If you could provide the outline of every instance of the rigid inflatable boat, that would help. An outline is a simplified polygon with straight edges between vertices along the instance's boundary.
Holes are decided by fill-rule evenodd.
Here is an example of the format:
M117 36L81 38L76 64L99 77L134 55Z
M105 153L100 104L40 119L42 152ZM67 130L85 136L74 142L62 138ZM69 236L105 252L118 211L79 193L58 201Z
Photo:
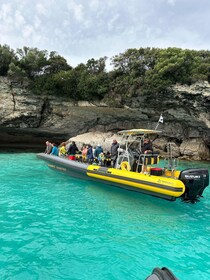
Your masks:
M143 154L141 150L143 139L149 135L153 135L160 133L160 131L139 129L120 131L119 133L122 137L118 151L117 161L115 167L100 166L95 163L89 164L78 161L42 153L38 154L38 158L45 160L50 168L66 173L73 177L74 177L103 182L107 184L134 191L140 192L173 201L177 198L192 202L198 201L202 195L204 190L209 184L209 174L207 169L199 168L194 168L186 169L181 171L177 170L177 160L172 155L172 145L168 144L168 156L166 160L166 166L163 168L158 167L159 155L155 153ZM144 173L141 172L146 165L148 172Z

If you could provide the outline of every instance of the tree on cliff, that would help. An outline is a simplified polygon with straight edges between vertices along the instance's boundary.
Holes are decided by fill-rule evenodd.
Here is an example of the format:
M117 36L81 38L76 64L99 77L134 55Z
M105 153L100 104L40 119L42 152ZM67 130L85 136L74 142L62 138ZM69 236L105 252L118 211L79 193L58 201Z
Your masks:
M58 73L60 71L67 71L72 69L73 68L69 65L68 64L65 58L61 56L57 53L55 51L51 51L53 52L50 52L48 60L46 62L46 66L44 70L45 73L47 74L51 74Z
M33 48L23 47L23 49L17 49L16 53L17 59L16 61L17 65L18 66L23 69L29 78L32 79L37 76L40 75L42 75L44 71L44 67L46 67L47 63L47 57L48 53L45 49L41 51L36 48Z
M117 55L112 58L112 64L114 68L111 74L111 82L112 80L111 87L113 92L120 92L126 97L136 96L138 91L140 91L144 88L145 82L145 77L149 71L153 70L156 64L156 62L159 56L160 49L150 48L141 48L139 49L129 49L124 53Z
M8 71L9 67L10 64L14 56L14 52L9 46L5 45L0 45L0 76L7 76Z
M107 57L96 59L92 58L88 60L86 64L82 63L74 68L67 63L66 59L55 52L50 52L50 54L45 50L39 50L36 48L23 47L15 52L5 45L0 47L0 75L4 76L8 75L13 80L29 86L30 90L39 94L52 94L66 97L78 100L90 99L102 99L105 95L112 99L118 96L122 103L126 103L130 98L144 95L149 99L152 94L170 93L169 89L171 85L178 83L185 84L191 84L198 80L210 81L210 51L203 51L187 50L179 48L169 48L165 49L151 48L128 49L123 53L114 56L111 60L113 68L110 72L106 72L106 63Z
M146 71L144 89L145 93L149 93L166 91L168 87L176 83L185 84L189 85L198 80L208 80L207 68L208 69L206 61L202 60L201 54L197 51L191 50L183 50L179 48L169 48L160 50L155 64L153 69ZM208 59L210 59L210 52L208 52ZM201 68L203 70L201 73Z
M93 59L93 58L87 61L86 66L85 64L83 68L77 68L77 72L79 72L80 77L78 83L78 91L80 99L98 99L103 98L106 93L108 93L109 89L109 79L107 74L105 70L105 64L107 57L102 57L97 60Z
M54 74L47 77L46 80L47 84L43 85L42 89L46 89L50 92L71 98L76 100L93 99L98 99L103 97L108 91L109 84L108 80L108 76L105 72L105 58L101 58L98 60L93 60L95 59L88 60L87 64L81 64L76 67L66 71L60 71Z

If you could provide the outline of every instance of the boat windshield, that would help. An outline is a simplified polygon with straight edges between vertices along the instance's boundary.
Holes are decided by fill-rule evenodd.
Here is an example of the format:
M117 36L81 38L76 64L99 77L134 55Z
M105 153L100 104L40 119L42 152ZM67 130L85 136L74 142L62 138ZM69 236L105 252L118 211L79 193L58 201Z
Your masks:
M145 138L156 138L157 135L161 133L161 131L145 129L132 129L130 130L123 130L118 132L118 134L122 136L120 143L120 145L118 151L118 156L117 161L116 168L120 168L121 164L124 160L128 162L130 166L132 166L136 157L139 158L142 153L142 149L143 143Z

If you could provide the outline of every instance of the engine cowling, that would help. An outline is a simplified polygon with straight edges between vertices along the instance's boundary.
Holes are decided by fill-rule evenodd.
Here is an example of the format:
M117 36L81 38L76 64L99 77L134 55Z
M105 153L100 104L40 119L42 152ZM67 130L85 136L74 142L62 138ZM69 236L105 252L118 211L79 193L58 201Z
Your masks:
M204 190L209 184L209 173L207 169L197 168L190 168L192 169L188 169L181 171L179 178L185 185L186 189L186 190L182 197L185 201L195 202L199 200L199 199L202 195Z

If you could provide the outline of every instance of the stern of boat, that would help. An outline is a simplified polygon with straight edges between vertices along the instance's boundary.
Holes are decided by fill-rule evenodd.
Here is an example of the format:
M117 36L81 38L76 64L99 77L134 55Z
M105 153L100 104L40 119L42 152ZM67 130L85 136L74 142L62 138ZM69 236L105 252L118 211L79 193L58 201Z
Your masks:
M192 169L187 169L180 172L179 179L180 180L184 183L186 189L184 194L182 195L182 199L187 202L191 202L193 203L197 202L202 195L205 189L209 184L209 173L207 169L197 168L190 168Z

